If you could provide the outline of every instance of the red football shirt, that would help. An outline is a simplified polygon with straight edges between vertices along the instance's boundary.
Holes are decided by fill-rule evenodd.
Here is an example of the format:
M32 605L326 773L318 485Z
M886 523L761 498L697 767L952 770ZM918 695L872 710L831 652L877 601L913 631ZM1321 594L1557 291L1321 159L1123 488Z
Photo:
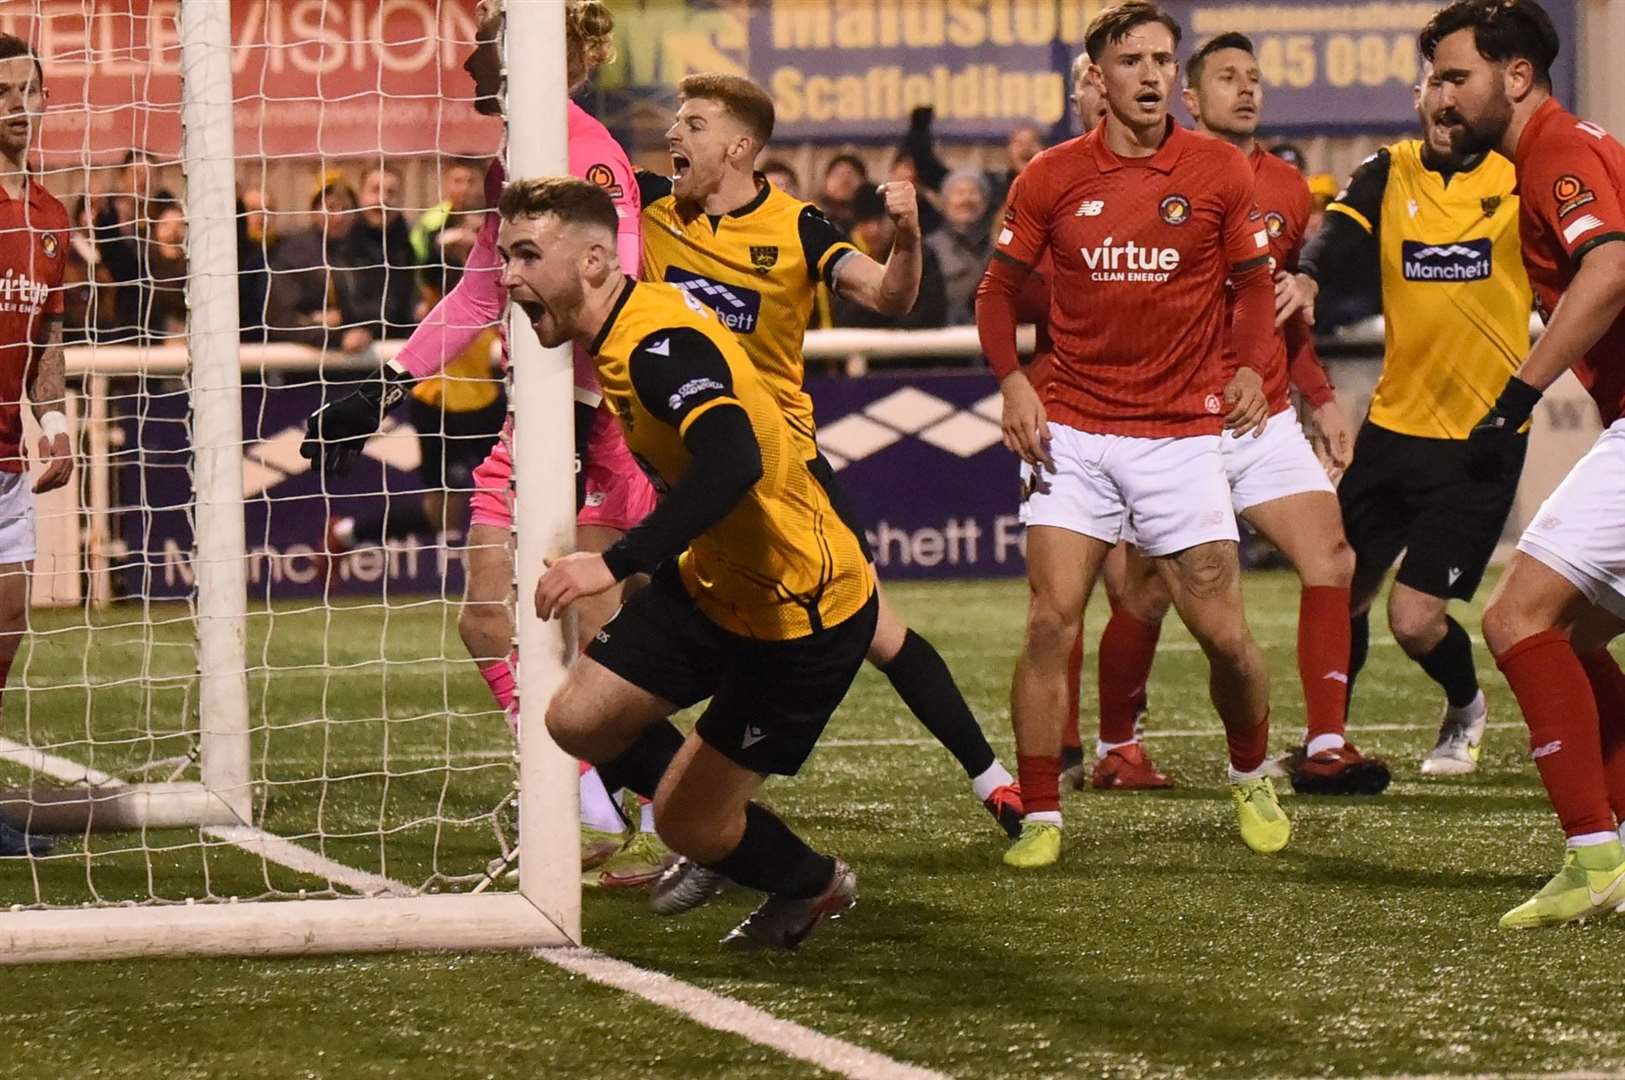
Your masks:
M21 449L23 381L33 346L45 343L47 321L61 317L64 311L63 277L67 250L68 215L61 203L37 182L28 181L25 199L13 199L0 189L0 471L16 473L26 470L26 459Z
M1580 121L1551 98L1537 109L1520 136L1515 155L1523 260L1542 316L1548 318L1577 272L1585 252L1603 242L1625 240L1625 146L1592 123ZM1625 414L1625 316L1618 318L1573 370L1594 399L1606 427Z
M1155 154L1144 158L1120 158L1105 145L1104 126L1042 153L1015 180L995 256L1032 268L1048 249L1053 260L1049 328L1053 344L1053 373L1042 393L1050 419L1084 431L1147 438L1219 433L1222 425L1222 391L1230 370L1225 360L1227 276L1261 267L1268 257L1268 231L1254 204L1252 168L1234 146L1181 128L1170 119L1168 136Z
M1311 196L1306 181L1296 167L1258 146L1248 158L1255 177L1255 199L1267 229L1272 270L1296 271L1311 210ZM1271 352L1255 366L1263 378L1272 416L1289 406L1289 387L1295 384L1313 406L1331 398L1331 386L1324 373L1307 327L1289 323L1273 334ZM1226 358L1233 365L1233 355Z

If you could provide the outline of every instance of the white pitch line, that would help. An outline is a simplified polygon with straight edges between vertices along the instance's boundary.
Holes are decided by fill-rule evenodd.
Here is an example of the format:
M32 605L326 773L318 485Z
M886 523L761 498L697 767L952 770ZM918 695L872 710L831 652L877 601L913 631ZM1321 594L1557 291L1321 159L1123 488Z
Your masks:
M948 1080L946 1074L914 1066L774 1015L756 1007L585 948L537 950L534 955L554 965L678 1013L708 1028L739 1035L747 1040L855 1080ZM245 826L207 827L203 832L269 862L370 895L411 896L417 891L402 882L348 866L257 827ZM0 737L0 760L11 761L63 782L105 785L121 783L116 777Z
M563 969L675 1011L706 1027L733 1034L821 1068L857 1080L947 1080L947 1074L908 1064L771 1014L756 1007L683 982L662 973L649 971L586 948L537 950L533 955Z
M204 834L224 841L264 860L350 889L367 896L412 896L417 892L406 884L341 863L281 837L252 826L241 825L203 828Z

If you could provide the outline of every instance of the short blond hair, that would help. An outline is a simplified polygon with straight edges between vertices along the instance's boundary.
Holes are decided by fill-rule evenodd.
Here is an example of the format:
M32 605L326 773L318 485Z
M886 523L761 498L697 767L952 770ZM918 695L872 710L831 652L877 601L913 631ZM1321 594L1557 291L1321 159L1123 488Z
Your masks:
M708 100L720 103L727 113L743 125L760 147L765 146L771 138L775 123L775 109L771 97L751 80L739 76L717 73L702 73L687 76L680 81L678 89L680 100Z

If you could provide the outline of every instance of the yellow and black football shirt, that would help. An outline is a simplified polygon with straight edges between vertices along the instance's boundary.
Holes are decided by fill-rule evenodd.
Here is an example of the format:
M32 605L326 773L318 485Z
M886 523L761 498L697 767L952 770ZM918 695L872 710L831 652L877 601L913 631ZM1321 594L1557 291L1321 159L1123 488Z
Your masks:
M693 458L683 438L695 421L714 409L729 406L744 409L760 450L763 473L743 499L691 541L677 563L685 588L703 614L728 632L760 640L791 640L839 624L862 609L875 587L856 535L840 521L823 487L812 477L780 406L737 339L711 310L678 286L629 280L604 326L590 346L604 395L620 422L628 447L663 494L685 477ZM675 496L663 501L640 528L660 529L659 517L672 515Z
M1491 406L1530 348L1531 289L1521 258L1514 166L1496 153L1468 160L1460 171L1442 172L1424 163L1421 140L1411 139L1381 149L1355 171L1348 186L1328 208L1326 233L1331 237L1349 221L1377 244L1386 345L1383 372L1372 397L1370 422L1403 435L1462 440Z
M837 266L857 251L817 207L789 196L757 174L758 195L746 205L723 215L688 214L674 202L670 179L639 171L638 178L643 201L643 279L675 284L716 312L721 323L738 336L748 356L785 413L805 461L817 456L813 403L804 389L803 339L813 312L819 281L833 288Z

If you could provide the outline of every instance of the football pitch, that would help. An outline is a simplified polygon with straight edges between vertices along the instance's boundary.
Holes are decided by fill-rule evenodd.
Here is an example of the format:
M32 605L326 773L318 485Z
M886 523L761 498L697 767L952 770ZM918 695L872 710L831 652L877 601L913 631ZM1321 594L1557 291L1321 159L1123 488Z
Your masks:
M1170 619L1152 681L1148 748L1181 785L1165 794L1068 793L1065 849L1059 867L1022 874L999 863L1005 842L951 758L911 718L881 675L866 667L802 776L769 783L764 797L820 849L842 854L858 872L860 904L791 956L729 955L715 944L756 902L738 891L675 920L652 915L640 895L586 895L586 943L605 954L920 1069L959 1077L1433 1075L1625 1070L1625 916L1552 931L1500 932L1496 919L1539 887L1558 865L1563 847L1508 690L1480 645L1477 651L1492 721L1476 775L1424 782L1416 765L1433 741L1441 695L1389 639L1379 616L1350 734L1364 751L1390 758L1396 782L1377 799L1285 797L1295 834L1285 853L1257 856L1241 845L1224 781L1223 735L1207 701L1205 666L1191 639ZM5 969L0 1077L813 1076L826 1070L522 953L72 964ZM426 601L378 611L280 608L253 618L250 685L264 826L341 862L413 884L455 887L496 852L489 812L508 788L507 735L473 666L460 662L452 608ZM185 714L195 693L185 609L164 607L154 646L133 624L139 610L114 608L95 631L46 634L18 662L1 735L61 745L94 734L95 767L118 776L187 749L180 723L158 731L144 717ZM200 849L195 830L65 840L60 862L0 861L0 904L197 896L254 896L322 886L221 844ZM1025 608L1023 582L890 585L892 601L944 654L1002 756L1013 765L1006 693ZM1297 582L1274 571L1247 577L1250 621L1272 665L1276 752L1302 731L1295 661ZM1084 730L1093 724L1093 658L1104 602L1091 608ZM69 628L79 616L43 612L36 628ZM1456 613L1476 637L1479 610ZM92 743L57 750L84 761Z

